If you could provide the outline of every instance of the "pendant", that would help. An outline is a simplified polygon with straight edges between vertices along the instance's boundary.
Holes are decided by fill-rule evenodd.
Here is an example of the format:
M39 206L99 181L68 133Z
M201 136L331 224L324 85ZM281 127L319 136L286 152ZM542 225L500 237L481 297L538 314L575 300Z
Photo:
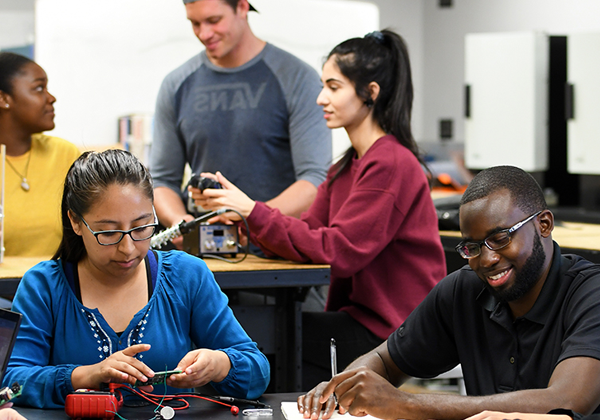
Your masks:
M21 188L26 192L30 190L30 187L28 183L26 178L24 178L22 179Z

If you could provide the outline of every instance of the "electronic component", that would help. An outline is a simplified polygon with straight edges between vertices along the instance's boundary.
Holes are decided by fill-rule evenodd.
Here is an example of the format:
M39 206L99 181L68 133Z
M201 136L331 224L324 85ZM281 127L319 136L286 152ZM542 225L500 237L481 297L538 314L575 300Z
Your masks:
M202 177L200 175L193 173L190 178L185 189L187 190L189 186L199 189L202 193L206 189L223 189L222 185L217 181L210 178ZM197 214L206 212L206 210L200 206L196 204L192 197L190 192L188 192L188 196L187 209L189 213L193 214Z
M0 406L8 402L14 398L18 397L21 393L22 388L19 384L15 382L9 387L5 387L1 389L0 390Z
M214 211L202 215L189 222L182 221L177 225L171 227L155 235L151 239L151 248L160 249L169 241L180 236L185 235L195 229L197 229L197 225L212 218L222 214L228 211L227 209L222 209Z
M222 185L217 181L210 178L202 177L197 174L192 174L192 175L187 185L198 189L202 192L206 188L218 189L222 189Z
M137 380L134 386L136 387L143 386L166 383L166 379L173 374L179 374L183 372L180 370L171 370L169 371L155 372L155 375L151 378L148 379L148 381L144 382Z
M1 385L14 346L21 321L22 315L19 313L0 308L0 383ZM9 387L0 388L0 406L21 394L21 386L16 382Z
M169 420L173 418L175 414L175 412L173 408L169 406L165 406L161 408L159 412L161 417L165 420Z
M237 226L216 223L214 224L202 224L191 230L189 234L184 235L183 240L183 249L189 253L201 257L208 254L216 255L229 254L234 258L239 251L238 244L238 233Z
M67 395L65 402L65 411L68 416L74 419L93 418L100 418L104 420L113 419L118 410L122 407L123 401L120 393L106 392L96 390L80 389L72 393Z
M252 405L257 408L271 408L270 406L264 403L257 400L252 400L246 399L227 396L210 396L202 394L196 393L194 394L197 395L212 399L212 400L216 400L220 402L224 402L232 404L247 404Z
M124 390L141 397L145 400L154 404L158 407L155 411L156 415L153 419L160 420L168 420L174 417L176 411L187 409L190 405L189 401L185 398L195 398L204 400L219 404L223 406L229 407L230 411L233 415L237 415L240 411L239 407L233 404L234 400L245 404L247 403L259 408L259 406L269 408L266 404L253 400L240 399L232 397L220 396L209 396L204 394L193 392L187 392L171 395L165 394L159 395L150 393L145 391L141 388L137 389L125 384L108 384L115 389ZM169 403L175 403L175 405L169 405Z

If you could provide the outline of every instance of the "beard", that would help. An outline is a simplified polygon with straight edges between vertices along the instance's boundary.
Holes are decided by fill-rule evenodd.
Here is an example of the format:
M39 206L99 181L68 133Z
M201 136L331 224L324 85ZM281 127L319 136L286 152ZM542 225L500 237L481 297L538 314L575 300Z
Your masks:
M492 295L501 301L508 302L518 300L527 294L539 280L541 275L546 255L545 255L539 234L535 231L532 252L521 269L516 274L515 281L512 286L502 290L495 289L486 282L485 285Z

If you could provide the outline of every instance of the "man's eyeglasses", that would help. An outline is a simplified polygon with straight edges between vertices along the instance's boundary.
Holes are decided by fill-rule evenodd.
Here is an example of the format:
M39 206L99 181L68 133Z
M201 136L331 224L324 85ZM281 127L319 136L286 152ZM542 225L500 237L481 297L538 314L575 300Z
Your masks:
M158 226L158 222L155 210L153 208L155 223L139 226L126 231L122 230L117 230L93 231L83 217L79 216L85 225L94 236L99 244L105 246L118 244L126 234L130 236L133 241L142 241L150 239L154 234Z
M485 245L489 249L493 251L499 250L509 245L511 241L511 234L543 212L539 211L523 220L517 223L513 226L509 228L501 230L490 235L482 241L472 242L460 242L455 248L462 257L466 259L471 259L480 255L482 245Z

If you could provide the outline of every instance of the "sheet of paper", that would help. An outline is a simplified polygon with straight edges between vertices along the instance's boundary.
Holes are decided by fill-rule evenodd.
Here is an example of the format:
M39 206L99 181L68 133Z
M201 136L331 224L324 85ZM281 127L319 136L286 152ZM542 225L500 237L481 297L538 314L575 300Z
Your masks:
M281 409L284 416L287 420L304 420L303 415L298 412L297 406L297 402L281 402ZM331 417L331 420L340 419L360 418L362 420L378 420L378 419L369 415L361 417L356 417L351 415L347 413L343 415L336 411Z

